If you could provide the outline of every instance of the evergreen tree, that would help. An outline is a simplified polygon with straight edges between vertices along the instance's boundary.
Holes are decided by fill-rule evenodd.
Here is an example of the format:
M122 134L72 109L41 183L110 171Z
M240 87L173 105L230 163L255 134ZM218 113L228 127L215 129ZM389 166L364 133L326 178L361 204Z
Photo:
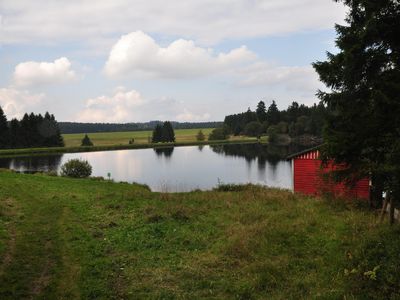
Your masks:
M203 132L201 131L203 130L199 130L199 131L196 136L197 141L203 141L205 140L205 136Z
M167 121L165 121L162 127L162 137L161 141L164 142L175 142L175 135L174 130L172 126L171 122Z
M153 131L152 138L152 142L155 143L162 142L163 129L161 125L159 124L157 124L154 129Z
M4 112L0 106L0 148L5 148L9 146L9 130L6 116L5 116Z
M271 125L275 125L276 124L280 121L279 109L278 109L276 104L274 100L273 100L271 104L268 109L266 114L267 120Z
M88 135L86 133L85 135L81 142L81 146L93 146L93 144Z
M257 117L259 122L262 123L267 120L267 116L265 103L262 101L261 101L257 104L256 113Z
M399 68L400 56L400 2L395 0L342 0L350 9L346 19L347 25L336 25L337 38L336 44L340 51L336 54L328 53L327 61L314 63L314 67L318 73L322 82L330 88L331 92L318 92L319 97L328 107L327 125L324 134L326 145L323 153L325 159L332 158L337 163L348 167L336 174L338 179L351 181L355 173L359 177L368 175L372 173L373 186L386 186L389 198L400 200L400 141L399 137L400 127L400 72ZM382 191L378 191L374 194L380 199Z
M21 134L20 129L20 122L16 119L15 118L10 121L10 131L9 129L10 135L9 134L10 140L10 147L13 148L18 148L22 146L20 134Z

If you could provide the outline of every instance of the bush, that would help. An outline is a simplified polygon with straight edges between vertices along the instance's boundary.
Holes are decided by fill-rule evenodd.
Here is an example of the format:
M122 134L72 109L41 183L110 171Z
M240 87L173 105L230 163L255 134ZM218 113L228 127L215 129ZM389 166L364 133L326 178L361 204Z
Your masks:
M215 128L210 134L208 140L224 140L228 138L229 137L227 133L226 129L222 128Z
M81 142L81 146L93 146L93 144L91 140L90 139L86 133L85 136L82 140Z
M76 159L72 159L67 162L61 167L61 175L64 176L78 178L85 178L90 176L92 172L92 167L87 160L82 160Z
M203 141L205 140L205 136L203 132L202 131L201 129L197 134L196 137L197 141Z

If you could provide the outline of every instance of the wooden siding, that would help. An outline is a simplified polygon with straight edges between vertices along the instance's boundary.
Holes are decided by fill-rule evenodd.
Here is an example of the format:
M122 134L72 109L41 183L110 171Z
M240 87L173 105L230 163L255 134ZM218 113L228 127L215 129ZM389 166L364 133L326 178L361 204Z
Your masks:
M309 195L319 195L325 193L329 193L336 197L347 197L369 199L369 179L367 178L360 180L353 186L351 188L342 183L338 184L323 178L323 174L335 169L335 167L331 165L321 170L321 162L319 159L319 150L316 150L301 154L292 160L293 166L293 185L294 191Z

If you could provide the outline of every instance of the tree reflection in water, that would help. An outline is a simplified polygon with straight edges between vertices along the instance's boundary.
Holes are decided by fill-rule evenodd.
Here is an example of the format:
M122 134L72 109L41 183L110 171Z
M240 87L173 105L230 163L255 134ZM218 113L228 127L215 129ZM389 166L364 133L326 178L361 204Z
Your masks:
M28 156L4 158L0 158L0 168L4 168L11 169L22 172L27 173L36 172L40 172L57 171L59 168L62 160L63 154L56 154L54 155L48 155L44 156L40 155L34 156Z
M164 156L166 158L170 158L172 156L174 149L174 147L164 147L162 148L155 148L153 149L155 153L156 153L158 157L160 157Z

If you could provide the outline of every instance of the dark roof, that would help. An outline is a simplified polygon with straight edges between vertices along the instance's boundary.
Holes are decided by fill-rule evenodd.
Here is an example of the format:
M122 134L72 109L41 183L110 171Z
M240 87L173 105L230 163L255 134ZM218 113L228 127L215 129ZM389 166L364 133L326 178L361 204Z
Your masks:
M292 154L286 157L287 160L289 160L306 153L320 149L323 144L322 144L315 146L311 148L306 149L302 151Z

